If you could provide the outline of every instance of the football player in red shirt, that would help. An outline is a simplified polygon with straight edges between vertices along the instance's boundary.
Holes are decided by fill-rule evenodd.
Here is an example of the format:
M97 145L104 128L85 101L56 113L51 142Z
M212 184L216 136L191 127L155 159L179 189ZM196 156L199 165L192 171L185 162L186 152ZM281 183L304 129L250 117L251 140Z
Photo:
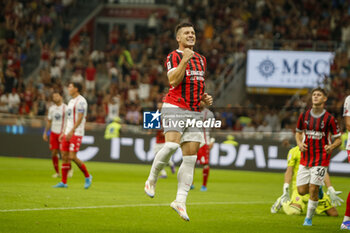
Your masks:
M310 198L308 204L307 214L303 226L312 226L312 218L318 205L319 195L321 199L323 195L321 187L323 184L326 172L329 165L331 154L334 149L341 145L341 134L335 118L330 113L326 111L324 107L327 100L327 95L324 89L320 88L316 88L312 90L312 108L300 114L297 125L296 131L296 140L301 152L301 159L299 169L297 175L297 188L300 195L310 194ZM330 139L332 134L335 139L334 139L333 143Z
M165 137L165 143L163 147L156 155L151 168L150 174L145 184L145 191L147 195L153 198L155 194L155 188L159 172L161 171L168 162L171 156L180 146L183 154L183 160L178 171L178 187L176 200L172 202L170 206L179 214L182 219L189 221L186 209L186 199L192 183L195 164L197 159L197 154L202 137L202 133L199 129L192 127L182 127L178 125L172 125L171 123L184 122L188 120L200 120L201 116L199 107L202 102L207 105L211 105L213 101L211 96L204 92L204 80L206 68L206 58L193 50L196 40L196 36L193 24L184 22L177 25L175 31L176 37L179 47L168 55L166 65L168 70L167 75L170 85L169 93L165 96L161 113Z

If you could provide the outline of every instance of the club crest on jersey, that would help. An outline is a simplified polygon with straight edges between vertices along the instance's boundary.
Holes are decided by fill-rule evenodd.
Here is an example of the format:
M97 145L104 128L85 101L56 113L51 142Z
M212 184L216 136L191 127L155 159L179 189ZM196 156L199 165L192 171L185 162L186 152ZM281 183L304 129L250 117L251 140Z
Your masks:
M56 113L55 116L54 116L56 120L60 120L61 116L59 113Z
M307 127L309 123L306 119L304 122L306 125Z
M71 116L72 112L71 108L70 110L69 108L67 112L68 116Z
M324 127L324 122L322 121L321 125L321 129L325 128Z

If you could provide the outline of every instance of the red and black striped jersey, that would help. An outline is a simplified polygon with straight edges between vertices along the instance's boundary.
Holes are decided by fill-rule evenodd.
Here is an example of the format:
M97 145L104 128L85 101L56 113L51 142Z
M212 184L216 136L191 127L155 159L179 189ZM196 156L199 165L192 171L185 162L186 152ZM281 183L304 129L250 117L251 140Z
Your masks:
M329 166L331 154L327 154L324 148L327 145L331 144L331 134L335 137L341 136L341 133L336 121L335 117L325 110L320 115L316 115L312 113L311 108L300 115L297 124L296 132L304 132L304 142L307 146L307 150L301 153L301 158L300 163L304 166L310 167L319 166Z
M185 73L183 80L178 86L174 87L171 86L167 95L164 97L163 102L169 103L191 111L200 111L199 107L202 97L204 93L205 85L205 73L207 64L206 62L206 58L198 53L194 52L194 56L190 60L187 65ZM181 61L183 55L181 50L176 50L172 52L167 56L166 66L168 74L172 71L178 66Z

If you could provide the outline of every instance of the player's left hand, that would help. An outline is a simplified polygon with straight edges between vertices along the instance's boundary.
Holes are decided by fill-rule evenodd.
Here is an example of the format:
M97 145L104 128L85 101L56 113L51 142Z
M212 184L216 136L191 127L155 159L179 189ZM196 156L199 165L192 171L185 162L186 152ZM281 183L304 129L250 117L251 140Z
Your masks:
M332 153L333 149L331 145L325 145L324 148L327 153L328 154Z
M338 196L338 195L342 193L342 191L335 191L335 189L331 186L329 186L327 192L327 196L328 194L331 200L331 204L336 207L339 206L341 206L341 203L345 201Z
M73 131L70 131L66 136L66 140L69 141L73 135Z
M212 96L206 93L205 92L202 98L202 100L205 104L209 105L212 105L213 101L213 100Z
M48 138L46 132L43 134L43 140L47 142L48 140Z

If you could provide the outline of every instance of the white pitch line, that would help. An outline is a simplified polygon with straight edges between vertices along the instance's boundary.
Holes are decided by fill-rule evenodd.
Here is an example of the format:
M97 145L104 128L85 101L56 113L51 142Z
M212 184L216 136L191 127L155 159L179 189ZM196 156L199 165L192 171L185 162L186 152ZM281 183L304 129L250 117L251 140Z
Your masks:
M34 211L55 210L66 210L87 209L94 209L113 208L117 208L138 207L149 207L166 206L170 206L170 204L168 203L158 203L150 204L143 203L139 204L133 204L115 205L111 205L91 206L69 207L61 207L43 208L21 209L4 209L0 210L0 212L19 212ZM269 202L200 202L198 203L187 203L187 205L245 205L264 204L269 204Z

